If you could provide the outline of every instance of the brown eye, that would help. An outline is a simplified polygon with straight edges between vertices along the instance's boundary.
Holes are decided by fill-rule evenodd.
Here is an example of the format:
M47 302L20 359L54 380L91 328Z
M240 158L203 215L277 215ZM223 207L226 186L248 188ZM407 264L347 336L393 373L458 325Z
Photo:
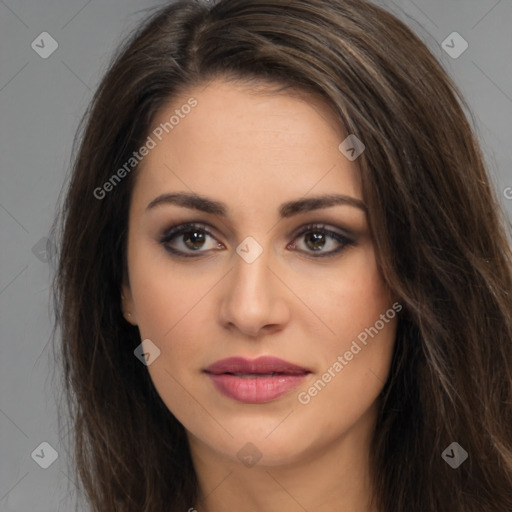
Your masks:
M326 242L327 235L321 233L311 231L311 232L307 233L305 240L306 246L311 249L317 251L315 250L320 250L325 246Z
M195 230L186 232L182 235L184 243L188 248L193 249L200 249L204 243L205 239L204 233L199 230Z
M173 254L179 255L187 257L192 257L197 256L192 252L200 253L207 252L208 248L202 251L208 238L214 239L204 225L194 224L185 224L173 227L165 233L159 241L167 250ZM209 249L222 248L222 244L218 242L211 244ZM176 249L175 245L182 245Z
M304 237L304 243L305 249L300 249L305 252L310 253L320 253L317 255L313 255L313 257L327 257L332 256L342 251L346 246L355 244L354 240L338 232L327 229L322 225L309 225L304 228L297 236L292 245L294 249L298 247L297 241L300 237ZM325 251L324 249L330 245L334 245L333 249ZM339 248L335 248L337 244Z
M172 227L165 232L160 241L167 251L174 255L186 257L196 257L213 249L221 249L225 247L219 241L211 242L210 247L206 247L208 238L215 239L205 225L190 223ZM287 248L297 249L314 257L328 257L336 255L349 245L355 245L355 241L347 236L335 231L327 229L322 225L309 225L304 228ZM302 236L303 242L299 244L298 241ZM331 250L324 249L331 246Z

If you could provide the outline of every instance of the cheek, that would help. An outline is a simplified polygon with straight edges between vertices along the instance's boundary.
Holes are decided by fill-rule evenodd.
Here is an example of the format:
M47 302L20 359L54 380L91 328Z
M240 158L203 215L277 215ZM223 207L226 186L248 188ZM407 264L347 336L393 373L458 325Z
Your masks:
M204 330L208 327L197 318L204 307L200 302L205 290L203 281L199 279L197 287L187 279L176 277L166 277L159 275L156 271L150 275L146 275L138 288L136 283L133 288L137 298L137 321L141 337L152 339L166 355L172 356L171 361L177 359L183 361L187 353L198 353L198 347L194 345L194 340L205 340L197 333L200 329Z
M332 324L337 336L331 337L332 342L318 344L318 351L322 352L321 363L318 368L318 373L305 385L298 390L296 398L301 416L302 424L311 425L311 438L327 441L348 430L371 409L382 390L389 374L396 334L397 316L388 297L387 289L383 286L379 277L377 280L366 282L367 287L346 289L346 294L337 309L338 314ZM383 314L386 321L381 320Z
M128 258L130 286L136 313L136 319L142 336L149 338L162 338L164 334L172 329L187 313L198 298L194 299L197 294L194 290L193 282L182 273L177 265L175 269L169 256L164 249L154 242L147 240L148 235L135 228L128 249Z
M160 354L147 369L158 393L168 408L181 422L195 424L205 422L204 414L191 397L200 394L196 387L198 383L196 376L200 375L201 361L200 355L204 352L205 334L207 327L200 315L204 315L204 303L201 299L205 293L205 277L197 277L197 281L182 275L178 272L169 272L169 265L160 261L150 267L133 265L133 272L130 276L137 314L137 321L141 339L150 339L159 348Z
M301 404L309 398L309 402L305 407L312 416L325 415L325 421L329 423L343 423L346 428L355 422L372 406L382 390L389 374L395 340L397 322L396 317L379 330L374 328L374 323L365 328L369 331L361 331L367 336L363 344L357 336L348 338L333 349L323 369L314 381L310 382L310 387L301 390L307 394L302 396Z
M217 275L206 272L195 272L192 263L187 270L184 265L175 264L164 250L155 249L154 245L141 242L137 245L134 243L129 254L130 282L137 322L141 339L151 339L160 350L160 357L148 369L156 384L166 381L169 386L170 373L180 381L187 372L199 371L202 362L201 357L204 347L209 341L205 336L212 318L214 305L208 299L208 292L219 279Z
M374 324L392 305L392 296L378 269L373 250L369 249L358 253L343 270L338 277L329 279L327 287L322 287L313 299L319 315L326 319L325 324L330 327L331 336L329 336L337 347L349 340L355 339L357 335Z
M379 393L388 375L395 341L398 314L392 307L393 303L392 296L378 269L373 251L368 250L352 261L352 265L337 279L332 279L327 289L323 289L313 298L319 317L326 319L325 323L329 328L328 333L315 348L322 353L323 366L319 370L321 379L324 374L327 389L323 391L323 383L318 383L319 394L324 397L316 400L319 406L327 400L342 400L348 409L362 410L372 402Z

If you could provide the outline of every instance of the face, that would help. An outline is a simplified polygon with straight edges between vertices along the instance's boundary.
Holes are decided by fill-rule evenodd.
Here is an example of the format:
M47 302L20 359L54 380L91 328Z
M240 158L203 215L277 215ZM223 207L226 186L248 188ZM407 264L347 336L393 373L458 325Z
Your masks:
M164 403L185 428L193 450L201 448L239 464L245 452L261 457L259 464L276 465L296 462L325 449L375 416L377 398L387 377L396 333L397 307L379 272L364 205L357 161L349 161L338 147L346 137L326 105L313 97L250 90L234 83L215 81L175 100L158 114L150 135L154 143L138 169L129 214L128 257L129 282L123 284L123 307L127 321L138 326L148 360L147 370ZM324 203L319 199L327 195L340 197L334 202ZM160 127L167 122L167 132Z

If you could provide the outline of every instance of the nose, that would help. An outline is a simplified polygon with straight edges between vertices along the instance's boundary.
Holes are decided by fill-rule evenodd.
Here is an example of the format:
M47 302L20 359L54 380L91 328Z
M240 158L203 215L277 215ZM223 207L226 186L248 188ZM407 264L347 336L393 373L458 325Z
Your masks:
M289 298L292 294L285 284L279 268L269 251L264 250L252 263L250 258L245 259L237 253L233 258L233 267L226 277L220 301L220 319L224 327L233 331L237 329L244 337L257 338L283 329L290 318Z

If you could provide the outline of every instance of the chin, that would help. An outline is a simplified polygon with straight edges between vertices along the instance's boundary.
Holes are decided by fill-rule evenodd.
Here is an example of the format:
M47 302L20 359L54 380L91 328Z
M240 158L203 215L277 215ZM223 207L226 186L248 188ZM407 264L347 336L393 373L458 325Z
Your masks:
M316 438L314 432L302 423L294 425L278 425L287 414L283 414L279 421L260 421L240 422L236 425L226 425L227 430L234 436L224 435L222 439L207 437L202 439L210 448L224 458L230 459L237 464L241 464L250 467L255 464L259 467L272 467L292 465L312 455L318 448L317 444L321 443L323 437ZM311 435L305 435L308 431ZM291 413L290 420L294 413Z

